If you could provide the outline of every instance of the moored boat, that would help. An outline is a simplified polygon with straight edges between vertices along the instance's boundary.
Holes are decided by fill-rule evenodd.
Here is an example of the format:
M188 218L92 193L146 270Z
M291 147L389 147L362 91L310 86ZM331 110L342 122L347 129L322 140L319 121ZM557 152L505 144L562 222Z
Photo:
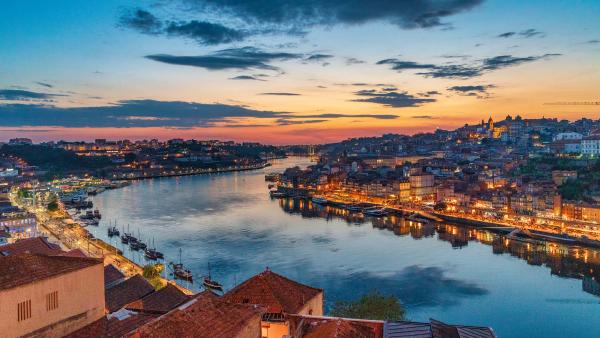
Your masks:
M325 197L319 196L313 196L311 200L313 203L320 204L327 204L328 202L328 201Z

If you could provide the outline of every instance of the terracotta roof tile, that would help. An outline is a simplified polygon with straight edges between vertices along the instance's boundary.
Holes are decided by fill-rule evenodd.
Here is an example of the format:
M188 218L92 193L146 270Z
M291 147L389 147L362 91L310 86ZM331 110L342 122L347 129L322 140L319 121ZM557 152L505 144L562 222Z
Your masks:
M143 312L163 314L171 310L192 298L184 293L175 286L169 283L163 288L146 296L143 298L130 303L125 306L126 309L139 312Z
M96 265L102 263L102 259L59 256L49 256L37 254L25 253L13 254L4 257L0 257L0 290L11 288L48 278L64 274Z
M260 324L262 309L252 305L236 304L227 302L218 297L199 295L192 300L153 321L146 324L128 335L130 337L151 338L174 337L183 338L194 337L207 338L238 337L241 331L249 325L256 325L256 336L260 335Z
M294 314L301 310L302 307L314 297L323 292L323 290L311 287L294 281L273 272L268 269L267 270L247 280L230 291L224 297L226 300L237 303L261 304L267 308L267 312L276 313L282 312Z
M92 337L113 338L122 337L133 330L150 321L156 318L158 315L143 313L131 313L125 318L120 319L115 316L108 315L66 336L65 338L85 338Z
M49 243L45 238L41 237L35 237L17 241L11 244L7 244L0 247L0 256L7 256L11 254L27 253L49 255L55 255L59 254L63 252L59 246L55 244Z
M113 265L109 264L104 267L104 283L106 288L113 286L117 284L117 282L121 281L125 279L125 275L118 269Z
M376 336L374 331L371 327L354 322L337 318L336 319L328 320L315 321L304 325L303 330L302 338L375 338Z
M154 292L154 288L145 278L138 274L120 283L105 290L105 297L106 307L110 313L119 310L127 304L144 297L153 292Z

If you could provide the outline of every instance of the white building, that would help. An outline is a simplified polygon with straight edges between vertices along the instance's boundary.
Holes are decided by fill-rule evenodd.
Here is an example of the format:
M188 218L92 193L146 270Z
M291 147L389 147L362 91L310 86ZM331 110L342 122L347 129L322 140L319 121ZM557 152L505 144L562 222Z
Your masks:
M599 156L600 154L600 134L596 134L589 136L582 139L581 146L581 152L583 155L592 156Z
M573 132L566 132L562 133L559 133L555 135L554 134L553 141L572 140L581 140L583 137L583 135L579 133Z

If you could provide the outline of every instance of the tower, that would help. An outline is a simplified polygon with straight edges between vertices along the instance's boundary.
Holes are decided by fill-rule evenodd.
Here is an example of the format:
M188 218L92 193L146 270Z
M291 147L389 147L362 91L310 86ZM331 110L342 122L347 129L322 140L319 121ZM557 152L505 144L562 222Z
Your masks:
M488 121L488 130L493 130L494 128L494 122L492 118L491 119L491 115Z

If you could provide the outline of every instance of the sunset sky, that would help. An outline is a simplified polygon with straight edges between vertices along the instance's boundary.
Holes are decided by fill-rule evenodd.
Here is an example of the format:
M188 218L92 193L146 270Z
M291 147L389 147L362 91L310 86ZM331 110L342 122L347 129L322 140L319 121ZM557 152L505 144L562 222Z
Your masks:
M54 140L184 138L256 141L277 144L330 142L356 136L372 136L390 132L409 134L441 128L452 128L489 118L501 119L508 114L526 117L600 118L600 106L552 104L563 102L600 102L600 1L533 1L425 0L392 1L328 0L264 0L46 1L6 0L0 12L0 142L13 137L29 137L37 141Z

